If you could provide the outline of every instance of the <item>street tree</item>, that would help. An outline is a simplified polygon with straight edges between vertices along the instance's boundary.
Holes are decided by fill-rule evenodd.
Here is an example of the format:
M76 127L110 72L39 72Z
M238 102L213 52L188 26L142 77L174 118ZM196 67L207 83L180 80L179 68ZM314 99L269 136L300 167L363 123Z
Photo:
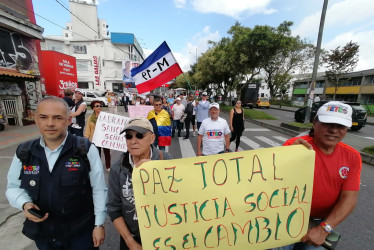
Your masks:
M327 64L327 69L325 72L325 76L330 83L335 87L334 90L333 99L334 101L339 87L350 79L344 76L355 69L356 66L359 59L358 57L359 47L357 43L350 41L343 47L338 46L338 47L325 54L323 57L323 62Z

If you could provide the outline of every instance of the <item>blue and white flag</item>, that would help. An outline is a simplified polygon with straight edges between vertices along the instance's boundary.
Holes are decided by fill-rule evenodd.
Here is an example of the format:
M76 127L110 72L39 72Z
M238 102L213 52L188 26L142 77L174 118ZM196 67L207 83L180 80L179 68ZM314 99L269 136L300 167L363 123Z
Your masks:
M131 75L135 81L135 85L137 89L140 94L154 89L161 86L176 77L180 74L183 73L179 65L173 55L169 47L165 41L148 57L143 63L137 67L131 70Z

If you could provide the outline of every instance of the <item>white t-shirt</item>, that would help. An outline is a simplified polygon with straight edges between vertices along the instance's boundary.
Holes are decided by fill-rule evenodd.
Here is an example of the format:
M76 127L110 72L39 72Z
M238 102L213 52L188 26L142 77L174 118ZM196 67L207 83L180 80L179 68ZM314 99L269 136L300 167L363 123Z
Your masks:
M179 104L174 104L172 110L174 111L174 115L173 120L180 120L182 116L184 113L185 108L183 104L177 105Z
M217 154L225 150L225 135L229 134L230 130L227 121L219 117L214 121L210 117L203 120L198 133L199 135L203 135L203 144L202 155L210 155Z

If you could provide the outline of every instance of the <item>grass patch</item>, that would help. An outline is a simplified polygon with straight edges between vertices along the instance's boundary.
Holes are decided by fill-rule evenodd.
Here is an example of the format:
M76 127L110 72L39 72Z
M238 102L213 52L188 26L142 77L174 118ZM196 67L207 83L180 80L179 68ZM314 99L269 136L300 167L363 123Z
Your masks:
M278 119L274 117L270 115L269 115L264 112L252 109L245 109L244 107L244 114L245 118L253 119L268 120L276 120ZM232 106L228 106L221 104L220 107L221 110L227 112L231 112L229 111L233 108Z
M296 126L302 128L312 128L313 124L311 123L303 124L305 123L292 122L288 122L290 123L286 123L293 126Z
M368 147L364 147L366 148L362 149L362 151L371 155L374 155L374 146L370 146Z

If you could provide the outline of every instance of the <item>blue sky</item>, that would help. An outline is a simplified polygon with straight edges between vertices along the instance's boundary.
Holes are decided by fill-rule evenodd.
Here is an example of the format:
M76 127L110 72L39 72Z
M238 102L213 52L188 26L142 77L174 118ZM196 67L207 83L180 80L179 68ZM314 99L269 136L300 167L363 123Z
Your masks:
M216 41L228 36L227 31L237 21L245 26L252 27L256 25L264 25L277 26L285 20L294 22L292 29L294 35L299 35L315 43L317 38L320 17L323 4L323 0L98 0L97 4L99 18L106 20L110 32L123 32L134 33L144 50L148 54L158 47L164 40L168 43L179 63L184 70L189 69L189 65L195 61L196 50L198 56L209 48L208 40ZM322 45L326 49L332 49L344 45L351 40L360 44L360 59L356 70L374 68L374 15L373 0L329 0ZM33 0L35 13L64 27L66 23L70 21L70 14L54 0ZM44 28L44 35L62 35L62 29L36 16L37 23ZM68 6L68 0L58 0L66 6ZM79 16L85 13L74 13Z

